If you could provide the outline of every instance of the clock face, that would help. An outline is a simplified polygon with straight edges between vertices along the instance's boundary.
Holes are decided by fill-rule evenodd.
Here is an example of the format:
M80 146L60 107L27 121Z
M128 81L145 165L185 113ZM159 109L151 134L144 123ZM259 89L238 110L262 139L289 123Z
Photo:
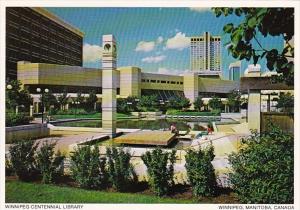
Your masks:
M104 51L106 52L110 52L111 50L111 45L107 43L107 44L104 45Z

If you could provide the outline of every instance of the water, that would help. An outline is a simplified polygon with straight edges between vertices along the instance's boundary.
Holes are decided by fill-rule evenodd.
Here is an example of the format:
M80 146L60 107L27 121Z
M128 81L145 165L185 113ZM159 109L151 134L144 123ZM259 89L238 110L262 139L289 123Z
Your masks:
M206 130L207 123L203 122L192 121L184 120L160 119L151 120L143 119L127 119L125 120L118 120L117 123L117 128L139 129L156 130L167 130L170 128L171 124L175 124L176 128L183 131L189 129L189 127L193 130L197 131L201 131ZM59 126L70 127L89 127L98 128L102 127L102 123L101 120L82 120L78 121L66 122L59 123L55 123L55 125Z

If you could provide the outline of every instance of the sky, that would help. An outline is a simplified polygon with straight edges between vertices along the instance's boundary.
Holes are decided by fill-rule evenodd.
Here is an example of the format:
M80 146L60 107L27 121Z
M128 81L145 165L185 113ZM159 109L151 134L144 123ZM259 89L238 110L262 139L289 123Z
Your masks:
M234 15L226 17L221 16L217 18L209 8L124 8L56 8L52 7L47 9L68 23L76 27L84 32L83 47L83 66L97 68L101 68L101 53L102 49L101 44L102 35L107 34L113 34L117 40L118 52L117 66L137 66L141 68L143 72L158 73L181 74L190 69L189 37L200 35L207 31L214 35L220 35L222 44L222 57L221 66L224 79L228 79L228 68L230 63L236 61L226 50L225 45L229 40L229 36L222 31L224 25L228 23L238 24L242 19ZM258 36L259 40L266 49L276 48L281 50L283 46L283 39L280 37L263 37ZM242 61L242 72L247 68L248 62ZM263 72L267 69L265 61L260 62Z

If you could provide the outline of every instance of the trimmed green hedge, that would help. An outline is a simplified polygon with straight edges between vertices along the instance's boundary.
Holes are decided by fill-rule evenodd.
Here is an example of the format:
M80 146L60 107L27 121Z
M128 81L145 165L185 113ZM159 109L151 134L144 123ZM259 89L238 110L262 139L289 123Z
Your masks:
M170 109L172 110L168 110L166 114L168 115L185 116L220 116L220 112L206 112L190 111L182 111L176 110Z

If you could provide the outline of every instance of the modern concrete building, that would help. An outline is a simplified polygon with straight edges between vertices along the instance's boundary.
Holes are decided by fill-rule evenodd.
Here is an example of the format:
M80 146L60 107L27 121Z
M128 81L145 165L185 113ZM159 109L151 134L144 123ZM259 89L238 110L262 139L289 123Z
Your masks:
M239 81L241 76L241 61L236 61L238 62L231 63L229 66L229 80Z
M42 8L16 7L6 7L6 76L7 80L17 79L17 61L29 61L33 63L44 63L65 65L78 66L82 66L82 54L83 32L72 26L46 10Z
M219 36L213 36L208 32L204 32L203 36L194 36L189 39L191 39L190 50L190 66L191 70L197 72L201 72L205 71L218 73L221 72L221 37Z
M120 67L115 72L115 83L117 97L125 98L129 96L134 96L139 97L142 95L157 95L160 100L167 100L171 97L185 96L193 102L197 96L206 97L218 96L224 98L232 91L239 89L239 83L235 81L223 80L218 77L214 78L206 78L201 77L196 73L191 72L181 76L161 74L156 74L143 72L139 67ZM22 62L18 62L18 78L34 97L35 109L38 105L40 95L36 92L36 88L48 88L54 93L61 93L64 89L69 93L71 97L76 97L76 93L80 92L87 95L91 90L95 90L100 101L103 97L102 89L103 87L103 75L105 70L63 65Z

